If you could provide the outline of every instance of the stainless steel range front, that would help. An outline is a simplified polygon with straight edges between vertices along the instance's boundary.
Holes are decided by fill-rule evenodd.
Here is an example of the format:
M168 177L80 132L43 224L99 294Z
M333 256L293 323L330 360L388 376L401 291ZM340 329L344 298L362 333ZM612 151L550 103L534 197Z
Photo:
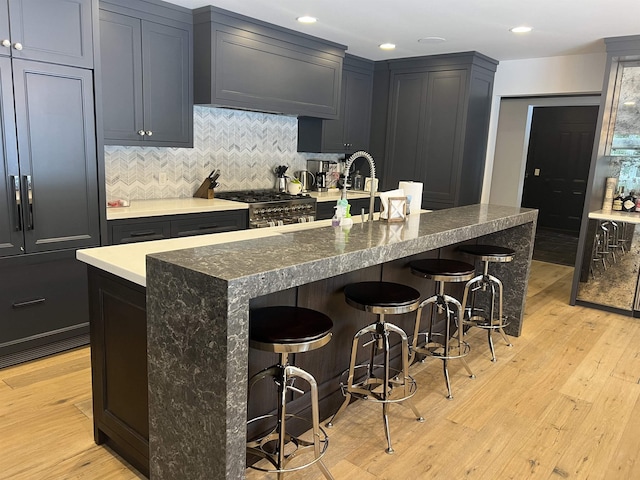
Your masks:
M310 196L302 194L296 195L268 190L250 190L246 191L216 192L216 197L221 199L249 203L249 228L261 228L289 224L316 221L316 200Z

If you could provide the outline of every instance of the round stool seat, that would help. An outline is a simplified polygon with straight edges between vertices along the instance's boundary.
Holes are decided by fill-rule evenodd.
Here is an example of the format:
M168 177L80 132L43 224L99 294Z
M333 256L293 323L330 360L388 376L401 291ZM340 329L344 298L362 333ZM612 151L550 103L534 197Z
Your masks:
M481 245L462 245L458 247L459 251L478 257L483 261L496 262L510 262L515 254L515 250L505 247L489 245Z
M443 282L460 282L467 281L474 277L475 273L475 267L468 263L456 260L444 259L423 259L410 262L410 267L413 274L436 281Z
M250 346L257 349L278 353L285 352L303 352L318 348L329 342L333 325L331 319L323 313L307 308L288 306L275 306L251 310L250 315Z
M362 310L379 314L397 314L409 312L416 310L419 304L420 296L420 292L412 287L397 283L377 281L369 281L350 284L344 287L344 293L347 303L353 307Z

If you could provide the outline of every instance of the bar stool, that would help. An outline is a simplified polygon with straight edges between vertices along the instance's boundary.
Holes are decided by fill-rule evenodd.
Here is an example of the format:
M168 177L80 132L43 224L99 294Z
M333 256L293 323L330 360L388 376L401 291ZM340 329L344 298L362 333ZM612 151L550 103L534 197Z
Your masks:
M470 347L463 339L462 319L464 310L461 303L455 298L444 293L445 283L456 283L465 282L472 278L475 273L474 266L461 261L444 259L424 259L410 262L411 272L415 275L436 281L437 293L420 304L416 318L410 361L414 360L416 353L441 359L443 363L443 371L448 392L447 399L453 399L448 368L448 361L452 359L460 359L470 378L476 378L464 358L469 354ZM429 304L433 305L431 318L427 332L420 332L420 324L423 309ZM444 332L434 332L434 325L438 314L443 314L445 318L445 325ZM418 346L419 338L421 335L426 337L424 345ZM452 319L458 330L452 336L451 330Z
M254 309L250 313L250 347L261 350L280 354L279 363L256 374L249 380L249 392L258 381L271 376L278 387L279 403L276 415L265 415L249 420L247 425L276 416L276 424L271 432L256 440L247 442L246 449L248 453L268 460L273 468L264 468L254 465L250 467L261 471L278 474L278 480L283 479L284 473L302 469L317 464L326 478L332 480L332 475L321 460L328 446L328 437L319 424L319 416L317 384L313 376L307 372L289 363L288 357L290 353L299 353L314 350L327 344L331 338L332 320L318 311L299 307L281 306ZM286 419L301 417L286 413L286 397L289 390L303 395L303 391L293 386L293 382L296 377L304 379L310 386L313 441L307 441L289 434L286 430ZM313 448L313 458L292 468L287 465L290 461Z
M466 315L465 325L475 326L487 330L488 342L493 362L497 361L495 354L492 332L497 330L508 347L512 345L503 329L509 324L503 316L503 285L500 279L488 273L489 263L498 263L511 262L515 253L514 249L490 245L463 245L458 247L458 250L475 257L483 262L483 273L468 281L465 287L463 303ZM490 288L491 293L489 299L489 316L475 305L476 293L480 291L485 292ZM496 317L496 286L498 291L497 308L498 312ZM471 300L469 307L466 305L470 294Z
M349 284L343 289L347 304L359 310L373 313L378 316L377 321L363 328L356 333L353 340L349 370L342 375L347 375L346 384L342 381L341 386L345 399L341 406L326 425L332 427L336 419L348 406L352 397L382 403L383 420L387 444L386 453L393 453L388 421L388 408L391 403L404 403L411 408L418 421L423 423L424 419L409 399L416 393L416 381L408 374L409 364L408 336L401 328L385 321L385 315L401 314L414 311L418 308L421 293L411 287L395 283L376 281ZM399 335L401 339L401 370L390 368L390 355L389 336L390 332ZM369 333L372 339L362 345L364 347L371 345L370 358L368 363L356 365L356 357L360 338ZM375 358L378 353L383 353L383 364L375 364Z

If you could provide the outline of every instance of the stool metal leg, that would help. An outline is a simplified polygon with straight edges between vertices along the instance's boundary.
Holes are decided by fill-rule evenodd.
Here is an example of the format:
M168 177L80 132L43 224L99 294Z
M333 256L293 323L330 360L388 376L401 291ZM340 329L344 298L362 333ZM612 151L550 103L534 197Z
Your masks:
M484 273L475 277L467 282L465 286L463 298L463 311L468 314L468 319L464 322L468 325L487 329L487 338L491 355L492 362L497 362L492 334L494 329L499 331L502 338L507 346L513 346L504 331L503 302L503 285L500 279L492 275L488 274L488 262L484 262ZM476 291L481 290L486 292L490 286L489 310L489 315L486 319L476 314ZM497 296L497 303L498 315L496 316L496 298ZM498 291L496 296L496 287ZM470 303L468 301L470 295Z
M444 294L444 284L440 281L438 293L422 302L419 306L414 329L414 334L410 358L410 363L414 360L416 353L419 353L441 359L443 363L443 372L447 389L447 399L453 399L448 368L448 360L458 357L471 378L476 378L464 357L468 354L469 347L463 339L463 328L462 323L463 313L462 304L453 297ZM418 341L420 333L420 325L422 310L428 305L432 305L432 316L430 320L425 346L418 347ZM441 343L434 340L435 334L433 333L434 315L436 309L444 312L446 320L445 330L444 334L438 334L444 337ZM451 343L451 310L448 305L454 305L457 312L457 329L455 335L457 343L458 353L453 355ZM442 348L442 353L436 353Z
M271 376L278 385L279 403L277 409L277 422L275 428L268 434L257 440L247 443L247 451L252 454L268 460L275 468L270 470L262 468L257 469L267 472L276 473L278 480L283 480L285 473L302 469L316 463L325 477L329 480L335 480L322 460L328 444L328 438L320 427L319 420L318 393L316 380L312 375L298 367L288 364L288 353L281 353L280 364L268 368L254 375L249 382L249 392L258 381ZM292 436L286 432L286 421L287 417L286 408L286 397L288 389L303 394L302 390L289 385L289 381L296 377L306 380L310 387L313 441L311 442ZM287 468L287 463L301 451L312 446L314 451L314 460L297 467ZM265 450L264 446L273 441L277 441L277 450L274 454ZM286 445L290 442L295 445L294 453L286 454ZM270 417L266 415L258 419ZM320 446L323 441L325 446Z
M353 394L382 403L382 414L387 444L386 453L393 454L388 417L389 403L406 403L416 416L418 421L423 422L424 418L409 399L415 392L415 383L408 373L408 338L405 332L395 325L384 322L384 314L379 314L379 321L363 328L355 334L352 345L351 357L346 386L343 390L345 399L341 406L326 425L332 427L336 419L346 408L349 404ZM369 333L373 335L372 341L364 342L363 347L371 345L370 361L366 366L367 376L363 381L354 382L355 376L357 350L360 338ZM399 373L403 379L391 376L390 359L389 332L393 332L400 335L402 343L402 369ZM390 397L395 387L402 387L403 391L402 396L396 399ZM375 365L375 357L381 351L383 355L383 365ZM375 367L382 367L383 373L381 378L374 376ZM371 389L381 385L381 393L376 393Z

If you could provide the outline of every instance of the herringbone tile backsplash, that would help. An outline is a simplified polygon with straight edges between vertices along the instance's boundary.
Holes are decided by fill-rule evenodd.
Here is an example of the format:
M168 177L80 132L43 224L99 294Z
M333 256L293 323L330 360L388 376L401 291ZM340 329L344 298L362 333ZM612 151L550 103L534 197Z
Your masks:
M105 159L107 199L146 199L191 197L206 176L215 168L219 168L221 172L219 191L274 188L275 183L274 166L289 165L288 174L305 168L307 158L338 159L339 155L297 153L297 119L293 117L217 108L194 106L194 148L135 147L105 146ZM160 173L166 174L166 184L160 185Z

